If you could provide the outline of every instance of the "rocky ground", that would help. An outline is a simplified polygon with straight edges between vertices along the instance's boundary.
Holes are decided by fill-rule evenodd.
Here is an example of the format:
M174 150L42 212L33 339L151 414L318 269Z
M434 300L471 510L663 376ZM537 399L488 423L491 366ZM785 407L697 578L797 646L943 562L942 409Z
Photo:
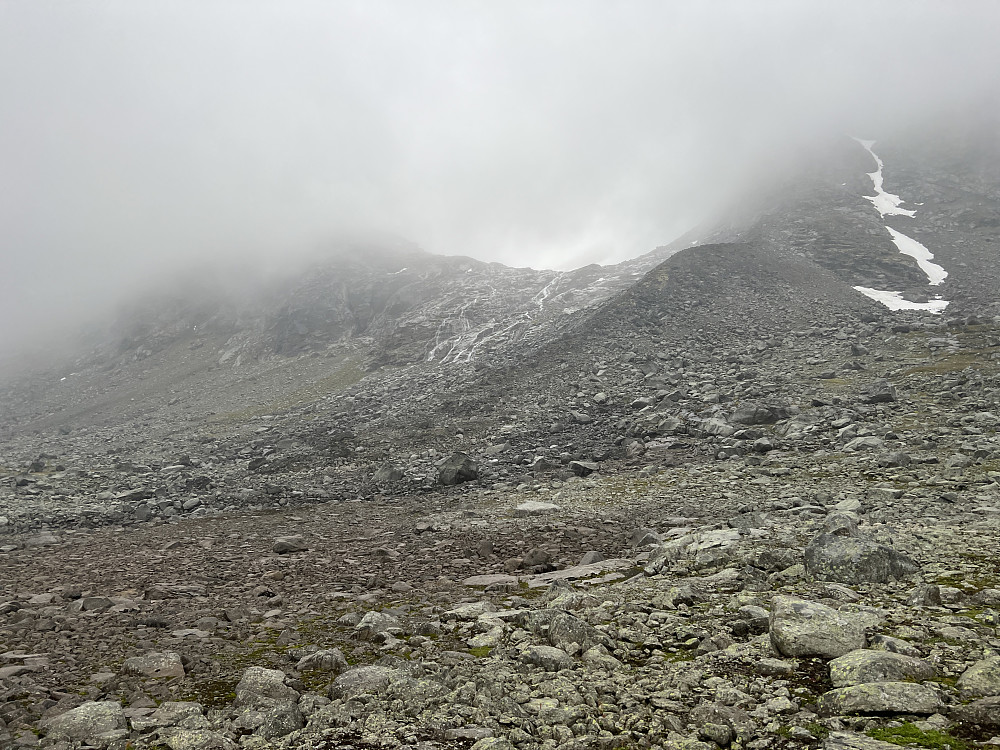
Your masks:
M196 437L155 461L148 444L84 456L85 436L48 436L77 451L22 458L28 438L7 442L0 572L1 740L11 747L510 747L872 747L912 740L957 748L1000 739L997 534L1000 517L1000 439L996 436L1000 329L991 321L916 319L832 329L817 327L704 355L707 359L620 357L565 394L551 393L516 413L513 428L483 437L469 419L423 451L403 455L391 437L376 445L368 432L317 443L300 407L240 424L224 435ZM444 487L438 473L454 449L463 449L477 465L477 478ZM364 473L389 465L380 480Z

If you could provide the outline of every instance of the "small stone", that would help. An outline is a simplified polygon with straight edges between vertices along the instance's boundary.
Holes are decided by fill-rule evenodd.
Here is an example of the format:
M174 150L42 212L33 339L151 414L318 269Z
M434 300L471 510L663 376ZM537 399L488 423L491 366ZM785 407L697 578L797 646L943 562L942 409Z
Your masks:
M308 546L301 535L280 537L275 540L272 546L272 551L278 554L288 554L300 552L308 550Z

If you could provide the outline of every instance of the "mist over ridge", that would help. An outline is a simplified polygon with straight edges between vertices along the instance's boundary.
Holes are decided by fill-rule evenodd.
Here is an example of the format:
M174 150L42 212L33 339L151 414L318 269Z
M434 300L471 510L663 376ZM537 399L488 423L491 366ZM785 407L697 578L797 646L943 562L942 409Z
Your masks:
M0 282L0 344L4 351L107 309L159 279L215 265L277 267L346 239L396 237L432 252L538 268L564 269L623 260L668 243L835 137L848 134L883 140L933 121L938 127L996 115L998 52L992 36L1000 9L990 3L842 3L827 9L792 3L541 3L499 7L486 3L170 3L111 3L80 5L41 2L0 7L0 87L5 103L0 125L0 214L3 272Z

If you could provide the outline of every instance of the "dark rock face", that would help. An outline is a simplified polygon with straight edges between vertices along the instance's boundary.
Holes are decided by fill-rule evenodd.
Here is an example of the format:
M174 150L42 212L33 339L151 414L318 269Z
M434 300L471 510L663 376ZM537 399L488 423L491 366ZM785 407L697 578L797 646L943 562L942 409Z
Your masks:
M758 404L747 404L739 407L730 418L731 422L744 425L756 425L773 424L783 419L787 419L789 415L787 409L783 407Z
M895 402L898 398L895 386L888 381L883 379L873 383L865 389L862 395L863 402L868 404L887 403Z
M450 486L477 479L479 475L479 468L477 462L463 452L456 452L446 459L439 468L438 473L439 482L444 485Z

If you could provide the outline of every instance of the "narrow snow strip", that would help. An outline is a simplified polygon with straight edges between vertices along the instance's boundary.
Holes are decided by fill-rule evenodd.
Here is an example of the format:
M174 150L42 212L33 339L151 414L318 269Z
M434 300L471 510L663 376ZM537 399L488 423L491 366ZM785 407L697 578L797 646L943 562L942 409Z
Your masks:
M868 175L872 180L877 195L864 197L875 206L883 219L887 215L903 215L911 217L915 216L915 211L899 208L903 201L899 196L885 192L883 188L883 163L871 148L876 141L853 138L866 149L876 162L878 169Z
M945 300L937 299L924 303L912 302L903 299L902 292L878 290L861 286L855 286L854 289L874 300L881 303L891 310L922 310L934 314L939 314L948 306L949 302Z
M930 262L934 256L926 247L917 241L889 227L886 227L900 252L915 259L918 265L928 277L930 285L940 285L949 274L942 266Z

